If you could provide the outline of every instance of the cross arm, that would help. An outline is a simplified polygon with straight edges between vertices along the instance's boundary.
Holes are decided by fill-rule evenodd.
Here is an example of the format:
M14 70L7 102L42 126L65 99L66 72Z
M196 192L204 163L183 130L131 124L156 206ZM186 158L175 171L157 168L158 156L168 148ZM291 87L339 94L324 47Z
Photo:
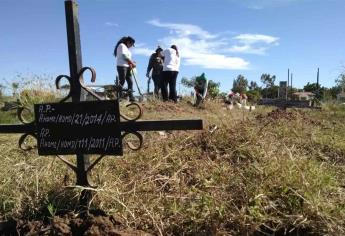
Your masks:
M36 131L36 127L33 122L28 124L24 124L4 125L0 125L0 133L35 133Z

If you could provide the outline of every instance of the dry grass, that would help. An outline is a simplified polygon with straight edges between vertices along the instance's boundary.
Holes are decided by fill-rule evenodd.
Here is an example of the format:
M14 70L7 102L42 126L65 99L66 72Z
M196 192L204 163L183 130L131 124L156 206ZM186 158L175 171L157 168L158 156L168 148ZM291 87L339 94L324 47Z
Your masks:
M338 235L345 235L345 167L345 126L343 122L345 115L345 109L337 109L317 111L302 110L289 110L285 112L272 112L267 108L260 108L251 113L238 110L227 110L220 104L209 102L206 109L195 109L184 101L178 104L153 101L144 104L144 120L161 119L200 118L204 120L204 131L182 131L167 133L165 137L155 132L144 132L145 145L141 150L136 152L127 151L123 157L106 157L93 171L92 179L97 187L91 207L120 217L126 225L156 234L167 235L195 234L202 235L220 234L243 235L261 231L265 233L280 232L293 232ZM56 213L74 210L81 188L73 189L75 178L72 172L54 157L38 157L35 151L23 152L16 147L17 136L1 135L0 140L0 168L5 171L0 172L0 213L3 217L16 216L34 219L40 219ZM211 125L217 125L218 129L212 133L207 129Z

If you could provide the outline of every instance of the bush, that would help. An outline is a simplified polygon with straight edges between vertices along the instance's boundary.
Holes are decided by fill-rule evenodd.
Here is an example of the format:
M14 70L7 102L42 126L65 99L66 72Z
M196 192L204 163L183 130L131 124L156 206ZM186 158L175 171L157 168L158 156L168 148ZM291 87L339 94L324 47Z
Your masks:
M257 103L261 98L262 97L260 91L258 90L249 90L246 94L248 98L248 101L252 103Z
M30 107L34 105L35 104L43 103L56 102L58 97L57 95L58 94L51 91L47 91L35 89L25 89L21 91L19 97L20 97L20 101L23 106Z

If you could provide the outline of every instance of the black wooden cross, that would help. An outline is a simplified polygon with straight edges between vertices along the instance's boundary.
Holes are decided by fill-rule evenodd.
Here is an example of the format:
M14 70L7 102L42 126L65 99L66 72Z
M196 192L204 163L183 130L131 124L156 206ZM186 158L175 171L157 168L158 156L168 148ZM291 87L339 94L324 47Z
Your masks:
M104 100L84 85L83 78L84 71L91 71L92 81L96 75L94 69L87 67L82 68L82 63L78 14L78 6L75 0L65 0L65 7L68 47L69 56L70 76L61 75L56 78L56 85L59 90L60 86L60 80L67 79L70 85L70 89L69 94L58 103L38 104L34 105L35 120L31 122L26 121L22 115L25 108L18 108L18 115L23 124L7 125L0 125L0 133L24 133L19 140L19 146L23 149L31 149L23 145L27 137L31 136L37 139L38 155L55 155L65 163L76 173L77 181L77 185L85 187L81 194L79 201L79 212L87 213L92 194L89 188L93 187L89 179L89 174L93 167L106 155L122 155L122 140L130 133L139 139L139 145L135 146L132 142L128 142L128 146L135 151L140 148L144 140L139 131L180 130L198 130L202 129L202 120L172 120L150 121L138 121L142 114L142 110L139 104L135 103L128 104L127 107L136 109L137 113L135 117L128 117L120 113L118 95L115 100ZM76 166L61 156L59 156L65 154L76 154ZM88 93L95 97L98 101L85 101L86 93ZM101 154L93 163L90 163L90 159L88 154ZM120 92L122 88L117 87L117 92ZM65 102L68 100L72 102Z

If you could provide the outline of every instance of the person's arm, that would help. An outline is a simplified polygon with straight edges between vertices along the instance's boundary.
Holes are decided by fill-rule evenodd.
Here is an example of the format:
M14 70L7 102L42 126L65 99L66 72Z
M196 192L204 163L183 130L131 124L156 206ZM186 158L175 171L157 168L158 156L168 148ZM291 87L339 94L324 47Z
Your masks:
M150 78L149 77L150 72L153 67L153 55L150 56L152 57L150 57L147 69L146 77Z
M123 54L123 57L128 64L131 68L135 68L136 66L135 62L134 61L130 59L128 54Z
M206 80L204 89L203 98L204 100L207 94L208 88L208 80Z

